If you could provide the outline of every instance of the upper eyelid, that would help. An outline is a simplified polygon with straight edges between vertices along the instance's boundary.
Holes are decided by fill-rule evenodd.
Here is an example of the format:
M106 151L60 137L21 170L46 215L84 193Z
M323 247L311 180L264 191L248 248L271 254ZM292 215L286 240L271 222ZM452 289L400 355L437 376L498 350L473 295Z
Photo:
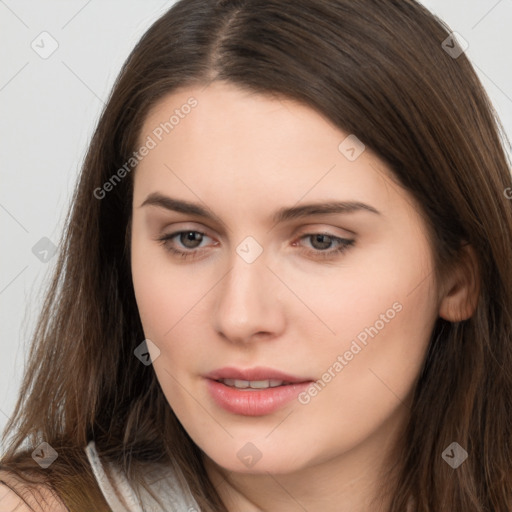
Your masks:
M322 223L309 223L313 225L300 226L296 228L293 228L294 233L293 237L303 236L309 234L323 234L334 237L341 238L348 238L356 236L356 232L345 228L331 226L329 227L319 227L326 225ZM203 223L200 227L195 227L171 228L167 233L166 228L162 229L162 236L175 235L182 232L191 231L203 233L211 238L217 238L209 233L215 230L206 226L205 228ZM336 233L336 230L340 230L346 233Z

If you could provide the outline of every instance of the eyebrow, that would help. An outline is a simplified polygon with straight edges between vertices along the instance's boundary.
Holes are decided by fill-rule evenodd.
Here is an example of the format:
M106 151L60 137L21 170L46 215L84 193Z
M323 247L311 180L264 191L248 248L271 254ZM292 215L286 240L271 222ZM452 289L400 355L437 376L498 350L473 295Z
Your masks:
M370 212L374 214L381 215L379 211L372 206L358 201L325 201L327 202L310 203L297 206L287 207L282 208L276 211L273 216L273 222L276 224L309 216L352 213L357 212ZM195 203L174 198L169 197L157 192L150 193L140 206L141 207L149 205L163 208L168 210L197 216L212 220L222 225L224 224L222 220L208 209Z

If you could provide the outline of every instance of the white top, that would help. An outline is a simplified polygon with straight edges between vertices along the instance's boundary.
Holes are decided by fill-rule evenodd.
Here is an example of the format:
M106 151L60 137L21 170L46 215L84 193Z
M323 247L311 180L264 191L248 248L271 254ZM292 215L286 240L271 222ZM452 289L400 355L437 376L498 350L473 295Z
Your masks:
M199 507L190 492L189 487L185 488L180 484L176 474L171 468L163 469L160 465L155 472L146 472L144 476L146 481L153 492L166 508L162 508L144 488L140 487L138 489L142 497L142 503L137 499L134 489L127 479L125 473L119 468L110 463L101 461L97 452L94 441L90 441L85 450L95 477L106 500L113 512L200 512ZM110 470L113 481L109 480L105 471L107 465Z

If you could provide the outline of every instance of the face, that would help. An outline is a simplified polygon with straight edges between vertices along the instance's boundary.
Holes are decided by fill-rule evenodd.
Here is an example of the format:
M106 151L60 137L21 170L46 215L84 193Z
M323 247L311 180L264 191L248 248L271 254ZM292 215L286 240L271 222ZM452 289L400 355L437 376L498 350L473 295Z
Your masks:
M252 94L227 83L214 82L206 88L187 88L166 96L147 116L139 141L150 148L135 169L131 245L133 283L145 335L152 343L153 368L171 408L196 444L221 468L242 473L287 473L335 460L389 437L406 418L412 390L422 365L439 306L433 275L433 256L426 229L413 198L395 183L388 168L377 156L312 109L290 100Z

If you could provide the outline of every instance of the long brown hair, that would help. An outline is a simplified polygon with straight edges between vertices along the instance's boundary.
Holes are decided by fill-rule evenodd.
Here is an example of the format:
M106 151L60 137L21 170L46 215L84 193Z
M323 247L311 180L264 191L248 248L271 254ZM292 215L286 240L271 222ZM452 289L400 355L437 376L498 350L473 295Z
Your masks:
M180 467L198 504L204 512L227 512L203 467L201 453L171 411L152 368L144 366L132 353L144 338L132 286L129 249L133 170L101 200L94 195L133 154L144 118L157 101L178 88L224 80L254 92L291 97L317 110L342 130L354 134L390 166L398 182L416 199L431 230L438 280L459 257L461 244L469 243L477 253L480 289L476 311L469 320L454 323L438 318L418 381L402 449L397 486L393 488L390 512L403 512L411 498L417 511L507 512L512 508L512 205L504 191L511 187L510 166L503 145L507 141L491 105L465 53L456 57L444 44L451 32L443 22L412 0L181 0L151 26L127 59L99 121L74 192L56 268L37 327L15 413L3 436L11 440L0 467L26 476L39 469L30 456L31 450L45 440L60 454L55 463L39 472L72 511L107 509L83 454L86 443L93 438L101 456L123 466L134 481L139 479L142 462L172 463ZM455 441L468 451L468 459L454 471L442 458L443 450Z

